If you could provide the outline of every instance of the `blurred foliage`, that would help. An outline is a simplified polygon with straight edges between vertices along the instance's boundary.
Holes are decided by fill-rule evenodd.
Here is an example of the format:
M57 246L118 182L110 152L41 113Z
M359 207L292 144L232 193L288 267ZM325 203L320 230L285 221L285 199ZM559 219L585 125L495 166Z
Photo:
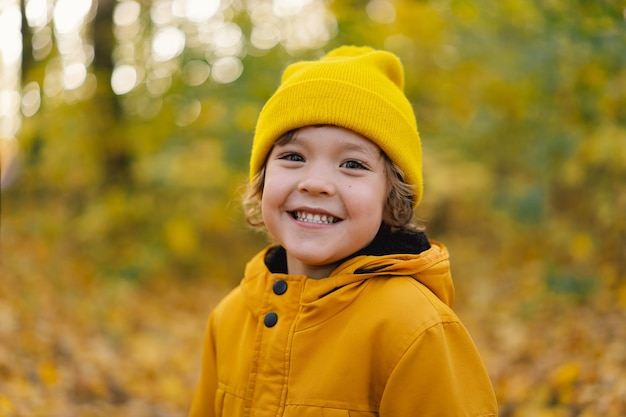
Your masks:
M0 319L0 416L75 415L184 415L195 382L204 320L215 300L239 279L246 260L265 244L265 238L246 229L237 198L246 178L250 144L257 113L278 83L283 66L298 59L313 58L338 45L350 43L386 48L398 54L405 64L406 91L415 108L425 151L425 198L418 214L428 222L428 235L449 245L458 293L457 310L473 334L493 377L503 416L626 416L626 352L623 347L626 312L626 93L626 8L617 1L463 0L352 0L329 3L337 22L336 36L322 48L291 55L278 46L263 54L245 56L243 76L231 84L206 83L191 88L182 82L182 71L175 72L169 89L153 112L154 100L144 94L118 98L109 90L110 67L105 60L94 60L97 89L91 99L70 101L46 96L40 111L25 120L19 137L20 157L11 169L15 180L2 191ZM24 83L43 80L44 64L25 57ZM201 104L200 117L188 118L196 102ZM248 31L246 16L232 18ZM197 56L187 50L180 66ZM142 117L131 109L147 109Z

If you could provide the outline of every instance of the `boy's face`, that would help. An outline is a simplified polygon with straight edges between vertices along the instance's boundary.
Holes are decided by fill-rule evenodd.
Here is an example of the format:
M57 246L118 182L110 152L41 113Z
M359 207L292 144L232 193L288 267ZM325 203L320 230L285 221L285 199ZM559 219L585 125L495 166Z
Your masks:
M378 146L359 134L343 128L331 126L301 128L288 143L275 145L267 159L262 205L263 220L269 232L286 250L289 274L305 274L313 278L327 277L341 260L362 248L372 241L381 225L384 207L388 192L384 158Z

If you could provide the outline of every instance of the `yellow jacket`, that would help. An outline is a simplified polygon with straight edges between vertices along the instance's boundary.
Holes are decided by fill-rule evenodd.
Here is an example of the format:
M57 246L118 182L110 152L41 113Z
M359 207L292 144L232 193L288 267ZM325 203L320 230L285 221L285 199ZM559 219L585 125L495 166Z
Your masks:
M321 417L357 416L406 417L464 417L497 416L497 407L493 389L473 341L451 308L454 296L447 251L443 245L432 241L430 249L416 255L357 256L344 262L327 278L319 280L270 272L264 261L269 247L249 261L242 283L228 295L210 315L205 339L200 379L191 407L190 416Z

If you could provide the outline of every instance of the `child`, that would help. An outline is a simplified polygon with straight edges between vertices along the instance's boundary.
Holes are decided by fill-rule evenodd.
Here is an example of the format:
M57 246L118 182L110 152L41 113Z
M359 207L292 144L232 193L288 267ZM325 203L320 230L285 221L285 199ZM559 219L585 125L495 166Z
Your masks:
M248 263L243 280L211 313L205 339L200 379L189 416L290 416L473 417L498 415L492 385L470 336L450 307L454 296L447 251L412 224L413 210L422 197L421 146L412 107L403 92L403 67L395 55L369 48L348 46L335 49L318 61L293 63L283 74L282 84L261 111L254 138L250 164L250 188L245 202L250 223L264 226L277 243L263 250Z

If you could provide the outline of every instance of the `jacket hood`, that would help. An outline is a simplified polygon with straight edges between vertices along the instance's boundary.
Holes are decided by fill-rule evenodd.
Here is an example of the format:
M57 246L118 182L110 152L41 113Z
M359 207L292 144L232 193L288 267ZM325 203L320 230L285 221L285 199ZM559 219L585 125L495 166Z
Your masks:
M366 279L376 276L385 276L389 277L408 276L423 284L448 306L452 307L454 300L454 287L450 271L449 255L445 246L437 241L430 241L430 248L418 254L363 255L352 258L345 262L336 269L332 274L360 276Z
M425 286L448 306L452 307L454 300L454 288L450 271L449 255L445 246L439 242L427 239L423 233L396 232L381 239L377 237L374 244L367 247L342 262L327 278L315 279L304 276L286 274L286 258L284 249L279 246L268 246L248 262L241 285L241 289L248 308L256 315L260 316L265 295L275 281L281 279L289 282L290 287L299 287L301 292L300 304L317 303L339 289L351 286L355 287L373 277L411 277ZM407 253L397 252L398 248L404 246Z

